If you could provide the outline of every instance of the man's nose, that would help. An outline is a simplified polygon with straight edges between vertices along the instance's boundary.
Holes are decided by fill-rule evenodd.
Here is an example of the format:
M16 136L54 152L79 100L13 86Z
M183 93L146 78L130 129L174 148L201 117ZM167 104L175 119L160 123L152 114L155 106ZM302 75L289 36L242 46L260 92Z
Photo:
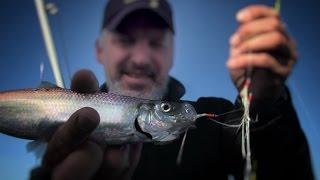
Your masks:
M138 40L134 45L132 48L131 53L131 59L137 64L142 65L150 63L152 50L150 46L148 41L146 40Z

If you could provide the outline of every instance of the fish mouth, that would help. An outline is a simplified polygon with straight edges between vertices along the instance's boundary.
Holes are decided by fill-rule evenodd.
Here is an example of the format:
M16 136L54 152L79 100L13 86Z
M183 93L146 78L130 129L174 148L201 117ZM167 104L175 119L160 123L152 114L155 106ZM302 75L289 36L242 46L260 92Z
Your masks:
M197 118L197 113L193 106L191 104L187 103L183 103L183 106L185 110L183 114L184 119L188 119L189 122L195 122L195 121Z
M148 138L151 139L153 139L152 135L150 133L143 131L138 121L138 117L137 117L134 122L135 129L140 133L144 135Z

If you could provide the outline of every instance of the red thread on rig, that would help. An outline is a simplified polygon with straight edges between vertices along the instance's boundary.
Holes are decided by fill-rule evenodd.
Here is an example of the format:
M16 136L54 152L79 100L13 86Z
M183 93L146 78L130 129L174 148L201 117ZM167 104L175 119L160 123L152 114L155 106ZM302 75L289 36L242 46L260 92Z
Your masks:
M207 117L211 117L212 118L216 117L216 115L212 113L208 113L207 116Z
M251 83L251 82L250 78L247 78L244 83L244 87L249 87Z
M249 93L248 98L249 104L252 100L252 93Z

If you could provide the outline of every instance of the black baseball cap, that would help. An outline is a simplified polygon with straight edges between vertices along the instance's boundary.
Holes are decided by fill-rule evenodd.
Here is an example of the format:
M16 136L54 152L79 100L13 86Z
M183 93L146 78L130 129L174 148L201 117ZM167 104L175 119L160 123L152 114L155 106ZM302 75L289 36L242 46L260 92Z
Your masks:
M120 23L124 20L126 16L138 10L147 10L153 12L161 18L172 32L174 33L174 28L172 15L172 11L169 3L165 0L109 0L105 8L104 13L102 27L102 29L106 28L110 30L115 30Z

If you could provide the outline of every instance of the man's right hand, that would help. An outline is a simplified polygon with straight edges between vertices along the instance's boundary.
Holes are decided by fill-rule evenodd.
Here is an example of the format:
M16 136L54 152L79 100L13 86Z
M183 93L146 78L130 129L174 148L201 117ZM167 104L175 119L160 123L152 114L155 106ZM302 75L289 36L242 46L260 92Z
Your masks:
M71 116L67 122L60 126L56 132L54 133L47 146L47 148L40 167L35 169L31 173L31 179L114 179L130 179L139 160L142 147L142 144L126 145L114 147L104 147L104 145L98 144L90 139L90 135L98 125L100 120L99 114L94 109L86 107L77 111ZM92 72L87 70L80 70L73 77L71 85L71 90L81 93L94 93L99 91L98 81Z

